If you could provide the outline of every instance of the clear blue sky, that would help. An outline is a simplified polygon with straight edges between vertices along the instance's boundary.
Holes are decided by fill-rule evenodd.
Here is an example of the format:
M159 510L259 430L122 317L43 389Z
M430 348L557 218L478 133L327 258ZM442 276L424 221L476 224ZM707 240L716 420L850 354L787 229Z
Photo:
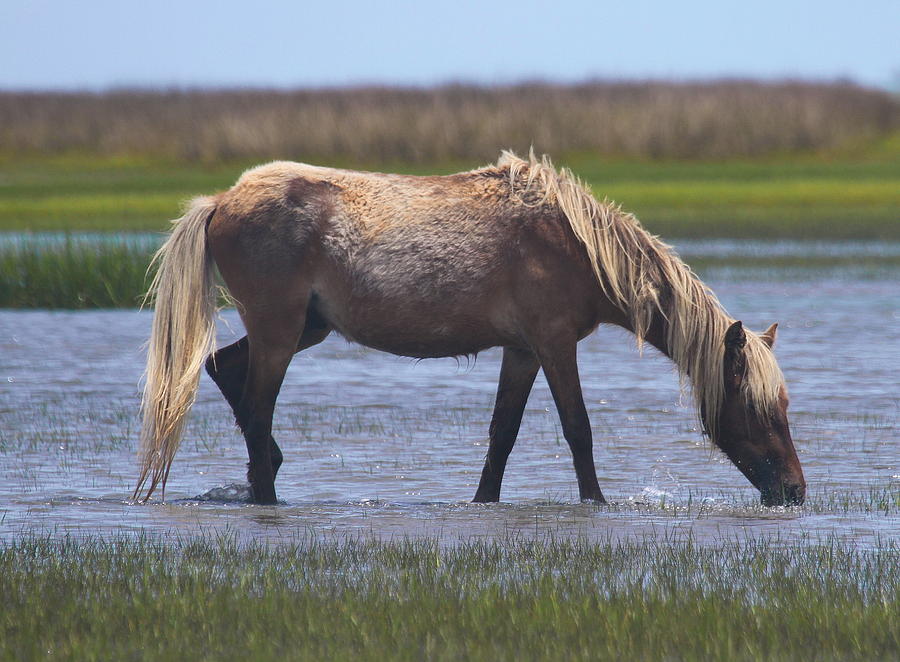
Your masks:
M252 85L257 86L336 85L359 83L429 84L449 81L506 82L532 78L566 81L588 78L702 78L722 76L832 78L847 77L869 85L898 87L900 77L900 0L742 0L708 0L536 2L530 0L370 1L204 0L199 2L159 0L0 0L0 88L106 88L114 86Z

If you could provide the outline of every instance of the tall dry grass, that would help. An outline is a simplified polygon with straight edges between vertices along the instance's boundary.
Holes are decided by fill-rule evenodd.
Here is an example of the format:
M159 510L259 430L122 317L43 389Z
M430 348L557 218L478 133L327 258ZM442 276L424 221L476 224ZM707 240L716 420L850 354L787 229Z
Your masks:
M78 152L105 155L142 155L196 161L255 158L280 158L422 163L458 159L491 160L504 146L522 151L531 146L550 153L592 152L610 156L682 158L744 156L826 149L878 136L900 127L900 102L889 94L846 83L820 84L793 82L720 81L703 83L631 82L596 82L573 85L525 84L502 87L451 85L427 89L370 87L288 91L250 90L113 91L102 93L46 93L0 92L0 152L9 154Z

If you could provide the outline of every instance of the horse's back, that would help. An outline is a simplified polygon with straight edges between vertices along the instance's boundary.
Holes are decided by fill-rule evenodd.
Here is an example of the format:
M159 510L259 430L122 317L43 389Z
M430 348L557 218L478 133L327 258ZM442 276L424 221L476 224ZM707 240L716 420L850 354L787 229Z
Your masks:
M213 242L239 244L259 259L273 259L279 252L310 253L333 269L343 269L353 276L354 286L364 291L406 291L427 296L469 293L473 285L491 276L522 219L521 210L511 204L504 180L489 169L447 176L421 177L341 170L288 162L274 162L247 171L230 190L219 196L217 211L208 230Z

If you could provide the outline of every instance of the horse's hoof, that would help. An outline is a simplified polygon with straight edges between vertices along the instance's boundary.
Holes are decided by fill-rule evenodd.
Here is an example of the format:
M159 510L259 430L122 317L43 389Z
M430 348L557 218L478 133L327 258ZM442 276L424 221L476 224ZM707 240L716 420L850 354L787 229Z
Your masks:
M251 503L259 505L273 505L277 504L277 499L274 487L267 490L260 490L251 484L250 495L250 499Z

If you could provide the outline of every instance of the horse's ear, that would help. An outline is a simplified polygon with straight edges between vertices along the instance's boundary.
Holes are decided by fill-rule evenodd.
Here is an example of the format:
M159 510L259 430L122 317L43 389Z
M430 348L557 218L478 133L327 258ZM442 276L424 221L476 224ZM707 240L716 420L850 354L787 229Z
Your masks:
M761 340L771 349L774 345L776 339L776 335L778 323L773 323L767 330L760 335Z
M735 389L739 388L743 380L746 364L744 350L746 343L746 334L740 321L736 321L727 329L724 340L724 375L727 387Z
M725 336L724 341L726 352L731 351L733 352L741 350L746 346L746 334L743 327L742 322L738 320L733 323L727 330Z

